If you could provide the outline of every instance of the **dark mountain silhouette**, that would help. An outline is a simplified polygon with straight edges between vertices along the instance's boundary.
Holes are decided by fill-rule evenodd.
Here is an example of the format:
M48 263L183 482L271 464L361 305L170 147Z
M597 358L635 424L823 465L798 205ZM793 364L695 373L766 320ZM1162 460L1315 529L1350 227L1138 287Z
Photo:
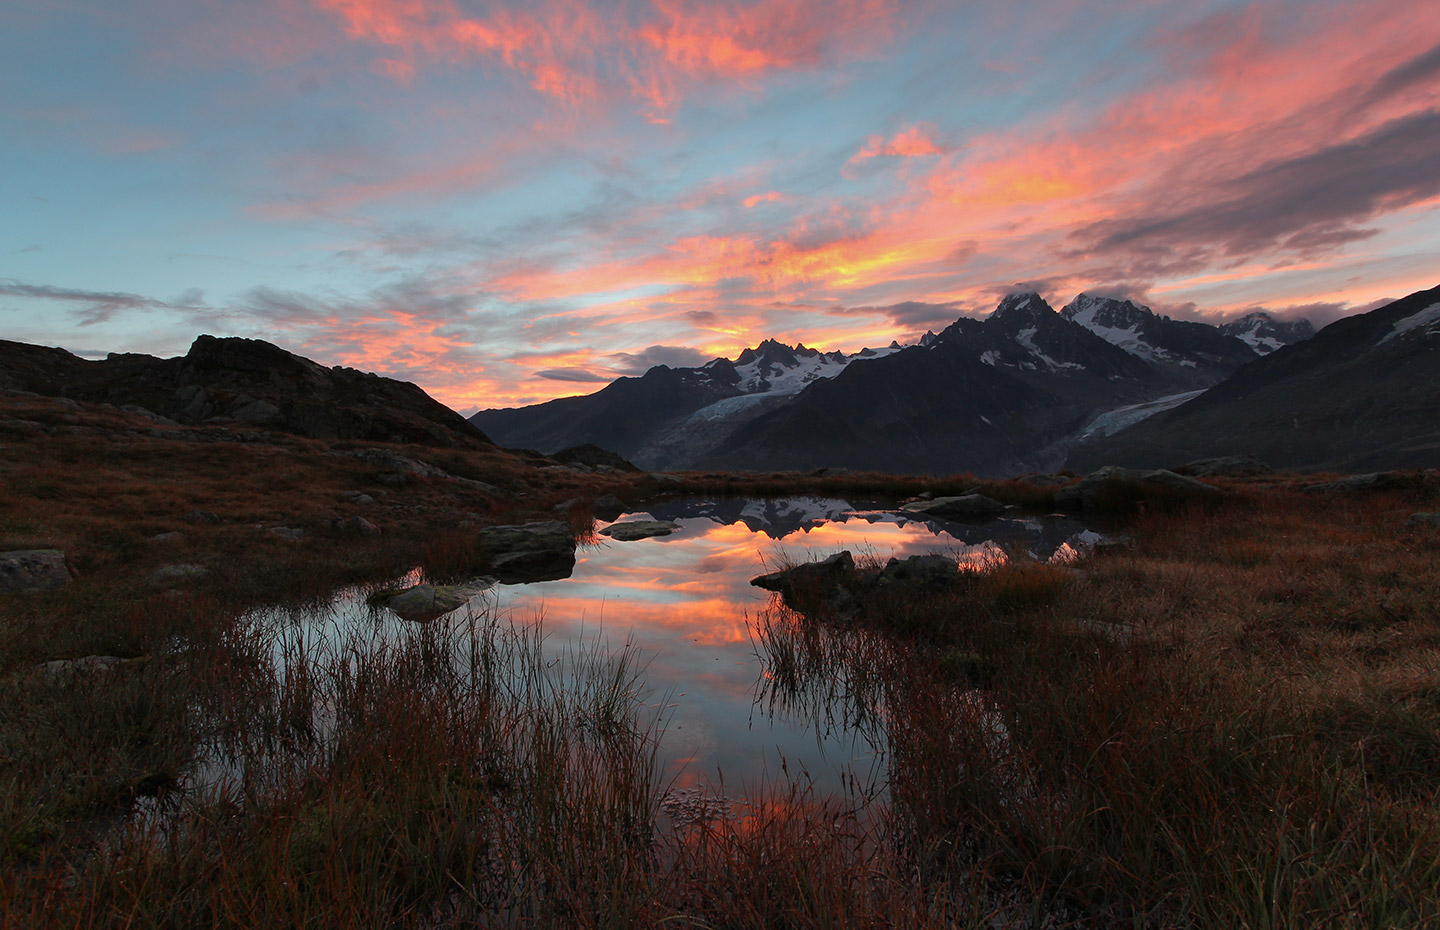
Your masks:
M315 437L405 442L444 446L476 446L490 444L484 432L413 384L337 366L330 369L261 340L199 336L185 356L165 360L142 354L113 354L101 361L85 360L61 349L0 341L0 388L123 406L133 404L182 424L228 421Z

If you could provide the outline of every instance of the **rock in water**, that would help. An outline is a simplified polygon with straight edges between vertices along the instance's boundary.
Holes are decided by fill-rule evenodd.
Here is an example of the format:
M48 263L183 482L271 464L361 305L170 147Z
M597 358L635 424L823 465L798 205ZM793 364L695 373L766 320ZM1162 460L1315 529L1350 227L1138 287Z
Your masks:
M947 586L959 580L959 568L956 561L943 555L931 554L912 556L903 560L891 557L880 573L876 583L882 586L900 586L930 589Z
M966 495L942 497L927 501L917 501L902 506L905 511L943 519L975 523L985 523L1001 515L1006 510L1005 505L980 493L971 493Z
M569 577L575 565L575 540L568 525L560 521L543 521L527 524L486 527L479 534L480 545L491 554L487 570L503 583L524 583L553 580Z
M470 592L457 586L440 586L420 584L382 599L378 602L404 619L416 622L427 622L459 608L467 603Z
M679 528L679 524L669 521L642 520L613 524L599 531L603 535L619 541L632 541L652 537L669 535Z
M65 557L63 551L51 549L23 550L0 553L0 593L27 593L58 590L69 583L70 576L65 564Z

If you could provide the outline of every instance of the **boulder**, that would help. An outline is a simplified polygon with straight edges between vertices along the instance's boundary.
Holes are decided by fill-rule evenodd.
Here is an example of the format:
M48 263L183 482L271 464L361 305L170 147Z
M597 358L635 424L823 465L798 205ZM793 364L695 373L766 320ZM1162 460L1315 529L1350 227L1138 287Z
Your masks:
M353 516L348 518L334 518L328 521L328 526L333 533L344 537L372 537L381 534L380 528L373 523L360 516Z
M959 578L959 566L955 560L939 554L911 556L903 560L891 557L880 573L876 581L877 585L889 587L898 586L924 588L937 588L955 583Z
M904 511L942 519L975 523L985 523L997 517L1005 511L1005 505L982 494L976 493L969 493L964 495L941 497L926 501L913 501L902 506Z
M614 494L607 493L599 496L593 501L592 512L597 519L608 522L616 519L628 509L626 504Z
M70 575L65 563L65 556L62 551L50 549L12 551L0 553L0 593L27 593L57 590L70 583Z
M633 541L646 538L669 535L680 528L680 524L669 521L639 520L613 524L599 531L603 535L619 541Z
M209 573L208 569L201 565L189 563L182 563L163 566L151 574L150 582L155 585L170 586L198 581L206 577Z
M113 655L92 655L74 659L52 660L42 664L39 669L48 679L59 682L68 682L77 675L109 672L119 666L137 660L127 660Z
M754 586L781 594L786 604L796 609L806 609L822 598L830 598L838 587L855 574L853 555L847 550L843 550L821 561L808 563L753 578L750 583Z
M1173 468L1175 473L1195 477L1248 477L1273 474L1274 470L1268 464L1254 457L1241 455L1201 459Z
M571 576L575 562L575 540L568 525L560 521L543 521L525 524L486 527L479 534L480 545L490 554L488 570L504 583L525 583L560 579Z
M1311 492L1338 492L1349 491L1378 490L1393 486L1396 482L1394 474L1381 472L1353 475L1332 481L1308 486L1305 490Z
M416 622L427 622L466 605L473 590L456 586L421 584L376 600L379 604L392 611L404 619Z
M281 526L275 526L270 528L266 531L272 535L284 539L292 541L297 541L304 538L306 532L301 528Z
M1440 512L1418 512L1411 515L1406 523L1406 528L1429 527L1440 529Z
M183 533L176 531L171 531L158 534L148 537L147 541L153 544L164 545L177 545L181 544L185 541L185 537Z
M592 444L583 444L562 449L550 456L554 460L567 465L595 468L605 467L619 471L636 472L640 470L633 464L619 455Z
M1224 493L1219 489L1193 478L1164 469L1147 471L1117 466L1105 466L1084 477L1078 482L1055 492L1055 507L1068 511L1091 511L1102 507L1104 491L1107 485L1130 485L1142 494L1147 490L1162 491L1181 496L1214 497Z

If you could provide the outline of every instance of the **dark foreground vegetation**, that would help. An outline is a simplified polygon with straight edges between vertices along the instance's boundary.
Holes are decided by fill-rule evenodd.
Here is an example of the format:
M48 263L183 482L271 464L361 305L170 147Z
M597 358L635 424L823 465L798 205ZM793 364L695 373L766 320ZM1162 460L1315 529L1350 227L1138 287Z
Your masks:
M239 443L206 426L181 439L152 436L143 420L113 409L0 397L0 550L62 548L77 577L59 591L0 595L0 925L8 927L997 927L1427 927L1440 921L1440 530L1407 518L1440 507L1440 478L1416 471L1368 491L1308 492L1314 478L1213 479L1227 493L1194 501L1117 487L1100 503L1131 543L1062 567L1015 559L923 596L880 589L837 612L830 598L801 615L779 605L748 621L764 671L762 705L872 729L889 743L888 796L818 796L787 775L743 803L671 802L653 764L664 713L632 652L577 648L558 662L542 656L540 629L482 617L412 626L388 621L302 636L289 609L323 604L338 585L380 585L418 564L436 578L458 578L483 557L474 541L478 526L569 514L579 534L589 529L589 500L611 492L631 502L666 493L943 495L977 483L868 476L653 476L562 468L546 458L500 451L384 447L464 479L396 473L347 455L359 445L286 437ZM1056 486L1020 481L988 483L986 493L1045 512ZM173 564L201 565L204 575L155 577ZM380 533L351 531L360 512ZM46 665L93 655L115 661Z

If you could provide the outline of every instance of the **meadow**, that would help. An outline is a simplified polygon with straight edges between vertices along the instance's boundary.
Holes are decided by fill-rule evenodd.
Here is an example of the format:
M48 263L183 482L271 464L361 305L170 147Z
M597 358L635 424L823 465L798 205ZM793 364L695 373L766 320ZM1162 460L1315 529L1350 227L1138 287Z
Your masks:
M485 559L474 540L480 526L564 515L582 539L593 527L588 501L612 493L633 504L668 493L938 495L974 488L1041 513L1053 504L1054 483L848 474L678 475L575 471L526 453L388 447L481 485L428 476L381 484L373 463L343 455L361 444L282 437L241 443L215 425L188 439L156 437L144 420L111 408L0 396L0 549L62 548L76 576L63 590L0 597L0 926L22 927L1358 927L1428 927L1440 917L1440 528L1407 523L1412 512L1440 510L1440 475L1412 471L1373 491L1312 492L1315 475L1212 480L1226 492L1213 500L1112 487L1095 519L1130 542L1061 566L1014 558L938 591L863 591L842 615L818 601L803 614L777 604L747 619L766 682L759 699L817 715L847 713L888 740L887 794L818 795L790 772L742 804L674 803L653 762L666 714L633 650L576 649L557 662L542 655L543 628L485 617L405 627L394 637L360 625L321 642L295 636L291 612L321 604L340 586L381 586L414 567L454 579ZM177 583L156 581L157 569L200 564L207 572ZM334 523L359 513L381 532L355 536ZM108 663L46 664L106 655Z

